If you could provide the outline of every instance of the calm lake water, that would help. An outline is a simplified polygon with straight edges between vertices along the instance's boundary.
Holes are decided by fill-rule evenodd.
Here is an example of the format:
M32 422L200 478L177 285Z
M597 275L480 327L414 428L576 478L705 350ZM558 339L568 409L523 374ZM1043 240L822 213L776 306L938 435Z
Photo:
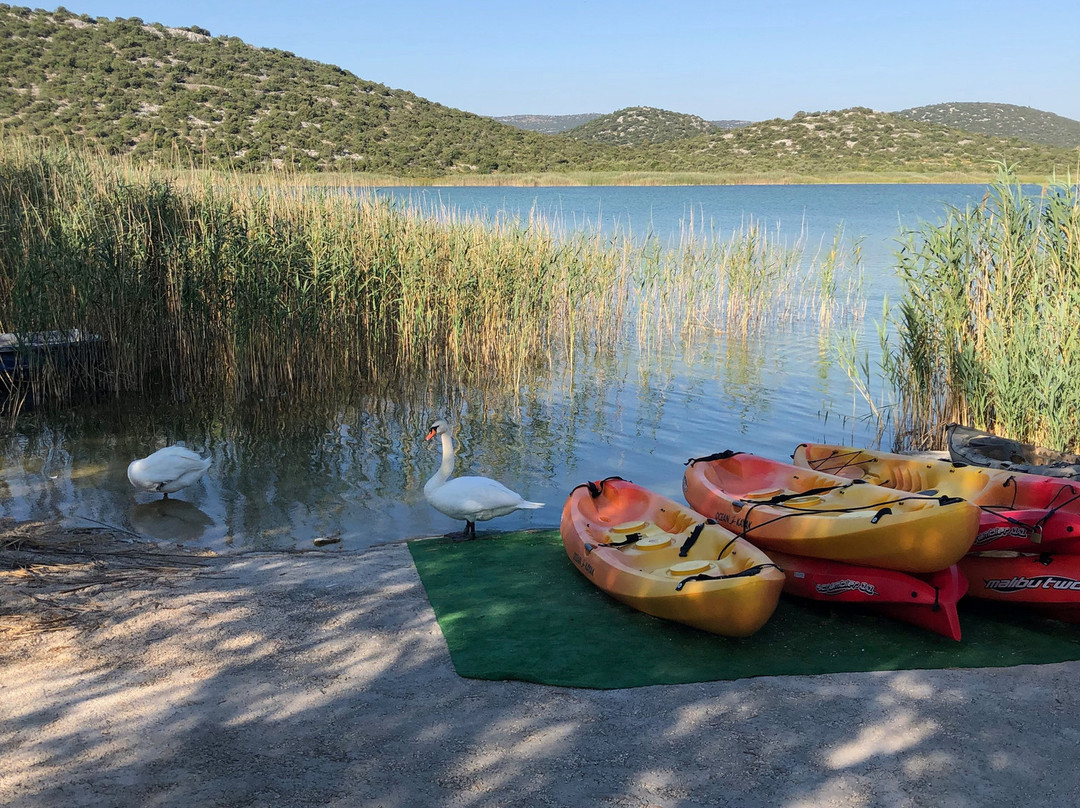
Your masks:
M440 415L452 423L459 448L457 473L491 476L547 507L478 524L479 532L557 525L568 491L584 481L617 474L679 500L685 460L723 449L743 450L785 460L802 440L869 444L876 426L814 326L795 324L746 343L708 332L690 346L670 345L643 353L630 344L613 355L532 378L515 394L495 396L465 389L444 395L440 386L419 378L412 393L390 390L319 411L287 416L259 411L198 413L131 402L75 406L59 414L25 413L0 439L0 515L17 519L58 519L73 526L109 525L146 536L224 551L309 548L316 537L339 536L335 549L354 550L384 542L461 530L461 526L428 507L421 488L440 463L438 444L423 440L429 422ZM550 219L557 231L577 228L634 238L649 234L676 240L691 224L699 236L727 238L752 218L791 243L801 238L809 258L839 230L862 244L866 315L859 328L870 351L883 297L899 291L892 265L899 232L923 221L940 222L947 206L977 202L986 189L968 184L622 188L393 188L376 190L439 217L450 210L486 218ZM125 476L129 461L176 441L213 457L213 468L203 480L168 499L132 490Z

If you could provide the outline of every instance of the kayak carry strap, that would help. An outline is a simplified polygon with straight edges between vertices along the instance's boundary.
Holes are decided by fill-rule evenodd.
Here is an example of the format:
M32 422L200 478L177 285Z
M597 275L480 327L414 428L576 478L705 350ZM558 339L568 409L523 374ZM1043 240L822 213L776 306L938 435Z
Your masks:
M706 456L688 459L684 464L691 466L698 462L707 462L717 460L725 460L742 453L742 452L730 450L725 450Z
M685 558L690 550L698 540L704 528L706 523L702 523L697 525L682 545L679 551L679 557Z
M687 583L695 581L713 581L755 576L767 567L780 568L775 564L770 562L754 566L737 573L716 576L705 574L694 575L683 579L676 585L675 591L681 591Z
M605 482L612 480L627 481L618 476L611 476L597 482L591 481L577 485L571 490L571 494L579 488L586 487L592 498L596 498L600 496L603 491Z

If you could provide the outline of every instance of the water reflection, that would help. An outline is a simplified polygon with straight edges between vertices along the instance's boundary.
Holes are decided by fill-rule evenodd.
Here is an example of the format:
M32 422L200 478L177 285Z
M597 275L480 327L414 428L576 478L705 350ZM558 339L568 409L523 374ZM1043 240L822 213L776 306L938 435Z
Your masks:
M557 526L567 492L582 481L616 474L678 499L684 460L728 447L786 458L800 440L847 440L851 421L823 416L850 398L850 383L822 360L818 334L794 331L755 339L729 339L721 335L641 353L633 348L578 358L572 367L547 367L508 390L477 390L418 381L410 389L380 390L323 405L260 402L227 408L161 406L131 401L84 404L60 413L24 412L7 438L0 438L0 514L18 519L58 519L74 524L105 524L158 539L184 542L217 550L292 549L327 534L342 537L337 549L358 549L383 541L448 533L461 527L427 505L421 488L439 465L439 445L423 440L430 421L441 416L450 421L458 448L457 473L493 477L547 508L513 514L482 526L480 531ZM134 490L125 477L130 460L177 441L214 459L210 470L201 480L165 501Z
M149 502L134 504L129 513L129 523L134 531L143 536L161 540L169 540L193 542L202 539L208 528L215 524L210 516L191 503L180 499L166 499L162 498Z

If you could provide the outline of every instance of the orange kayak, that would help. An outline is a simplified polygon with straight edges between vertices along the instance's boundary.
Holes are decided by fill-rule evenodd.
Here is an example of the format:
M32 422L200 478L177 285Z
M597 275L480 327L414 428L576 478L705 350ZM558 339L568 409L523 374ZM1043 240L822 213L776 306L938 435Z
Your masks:
M868 607L891 618L911 623L958 641L962 638L956 603L965 595L969 584L956 565L938 572L915 575L893 570L797 556L770 550L770 556L784 572L786 577L784 592L794 596L834 603L847 603Z
M945 459L929 459L836 445L805 443L796 448L792 459L798 465L899 490L963 498L980 507L980 525L973 543L973 550L1017 550L1031 552L1080 552L1080 482L1014 471L970 466Z
M784 574L756 547L679 503L618 477L577 486L570 494L564 506L560 529L566 552L580 572L601 590L641 612L722 635L742 638L756 632L774 614L784 583Z
M688 461L683 482L684 494L689 505L768 551L778 551L797 555L917 573L935 572L953 566L971 547L979 522L979 509L962 499L921 495L902 492L745 453L725 452Z

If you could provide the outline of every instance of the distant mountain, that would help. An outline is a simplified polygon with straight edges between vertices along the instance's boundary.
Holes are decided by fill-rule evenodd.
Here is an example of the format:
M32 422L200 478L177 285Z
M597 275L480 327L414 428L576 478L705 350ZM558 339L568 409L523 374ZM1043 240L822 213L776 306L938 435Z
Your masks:
M526 130L550 134L557 134L578 127L595 119L601 117L600 113L585 113L569 115L519 115L503 116L493 118L498 122Z
M917 121L936 124L983 134L1005 137L1013 137L1022 140L1067 148L1080 148L1080 122L1051 113L1027 107L1007 104L968 102L956 102L924 106L902 110L895 114Z
M732 129L741 128L752 124L752 121L744 120L716 120L708 122L720 129Z
M649 107L629 107L597 118L566 133L569 137L586 142L616 146L639 146L649 143L655 144L683 140L716 131L717 127L700 117Z

